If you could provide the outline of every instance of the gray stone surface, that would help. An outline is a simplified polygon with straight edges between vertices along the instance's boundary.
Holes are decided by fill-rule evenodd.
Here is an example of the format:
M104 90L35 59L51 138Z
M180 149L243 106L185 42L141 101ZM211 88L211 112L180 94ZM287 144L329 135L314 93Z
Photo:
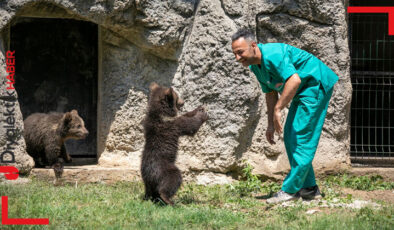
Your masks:
M282 139L277 137L277 145L270 146L265 139L266 119L265 99L255 78L249 71L236 62L231 50L230 36L241 26L255 30L259 42L284 42L306 50L320 58L341 77L335 88L314 165L318 172L337 171L349 166L349 132L348 128L351 91L349 71L349 56L345 7L342 0L317 1L309 0L200 0L97 0L93 1L59 0L36 1L30 0L5 0L0 3L0 30L6 41L7 27L13 18L19 16L71 18L93 22L100 25L98 131L98 145L99 165L109 167L128 167L137 171L144 142L141 122L145 113L149 83L155 81L161 84L172 85L185 100L184 112L203 104L207 108L210 118L194 137L181 138L179 152L178 164L183 171L187 180L194 180L200 183L210 183L216 180L220 183L228 182L241 171L244 159L255 167L254 172L264 177L281 179L289 169ZM4 62L1 58L0 73L4 83ZM18 154L25 155L22 138ZM0 148L4 147L4 135L0 135ZM3 82L0 89L1 96L5 91ZM30 164L22 164L24 168L31 168ZM0 126L0 134L5 131ZM5 110L1 106L0 113Z

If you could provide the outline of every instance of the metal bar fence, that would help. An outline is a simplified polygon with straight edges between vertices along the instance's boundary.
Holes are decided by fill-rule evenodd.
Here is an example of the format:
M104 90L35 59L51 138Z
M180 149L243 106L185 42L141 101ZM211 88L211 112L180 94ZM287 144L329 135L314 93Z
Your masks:
M351 55L351 79L353 90L351 109L351 160L353 164L361 164L385 166L394 166L394 99L394 36L389 36L387 31L388 25L388 14L350 14L349 19L350 49Z

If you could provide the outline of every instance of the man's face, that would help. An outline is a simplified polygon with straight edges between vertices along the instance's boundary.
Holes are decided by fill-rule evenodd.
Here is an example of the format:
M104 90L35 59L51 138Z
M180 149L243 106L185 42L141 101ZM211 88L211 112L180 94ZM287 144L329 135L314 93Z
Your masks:
M243 66L246 67L252 64L256 64L256 53L255 51L256 43L251 41L246 40L242 37L232 42L232 49L236 59L238 62L242 63Z

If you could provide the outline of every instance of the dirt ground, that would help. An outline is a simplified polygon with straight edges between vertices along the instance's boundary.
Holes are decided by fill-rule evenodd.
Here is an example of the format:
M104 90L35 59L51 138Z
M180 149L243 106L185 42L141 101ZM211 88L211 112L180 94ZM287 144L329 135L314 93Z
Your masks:
M394 190L383 190L367 191L355 190L348 188L342 188L342 192L345 194L351 194L354 199L358 198L359 199L363 200L378 201L385 201L383 202L394 204Z
M394 190L386 190L382 191L378 190L374 191L367 191L355 190L348 188L343 188L342 190L344 194L351 194L353 198L358 198L363 200L380 201L384 201L388 203L394 204ZM378 175L382 176L385 181L394 181L394 168L379 168L357 167L353 167L349 173L353 175L359 176L372 175Z
M394 181L394 167L390 168L386 168L380 167L382 168L363 167L354 167L350 169L349 173L353 175L359 176L372 175L378 175L382 176L385 181Z

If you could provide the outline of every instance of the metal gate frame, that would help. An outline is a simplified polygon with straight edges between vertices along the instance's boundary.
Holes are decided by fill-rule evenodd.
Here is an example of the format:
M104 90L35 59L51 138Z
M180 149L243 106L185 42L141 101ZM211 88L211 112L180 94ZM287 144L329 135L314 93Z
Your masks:
M351 110L351 147L350 151L352 164L360 164L378 166L394 167L394 55L394 36L389 36L387 31L388 25L388 14L351 14L349 17L349 41L351 57L351 80L353 88L353 92Z

